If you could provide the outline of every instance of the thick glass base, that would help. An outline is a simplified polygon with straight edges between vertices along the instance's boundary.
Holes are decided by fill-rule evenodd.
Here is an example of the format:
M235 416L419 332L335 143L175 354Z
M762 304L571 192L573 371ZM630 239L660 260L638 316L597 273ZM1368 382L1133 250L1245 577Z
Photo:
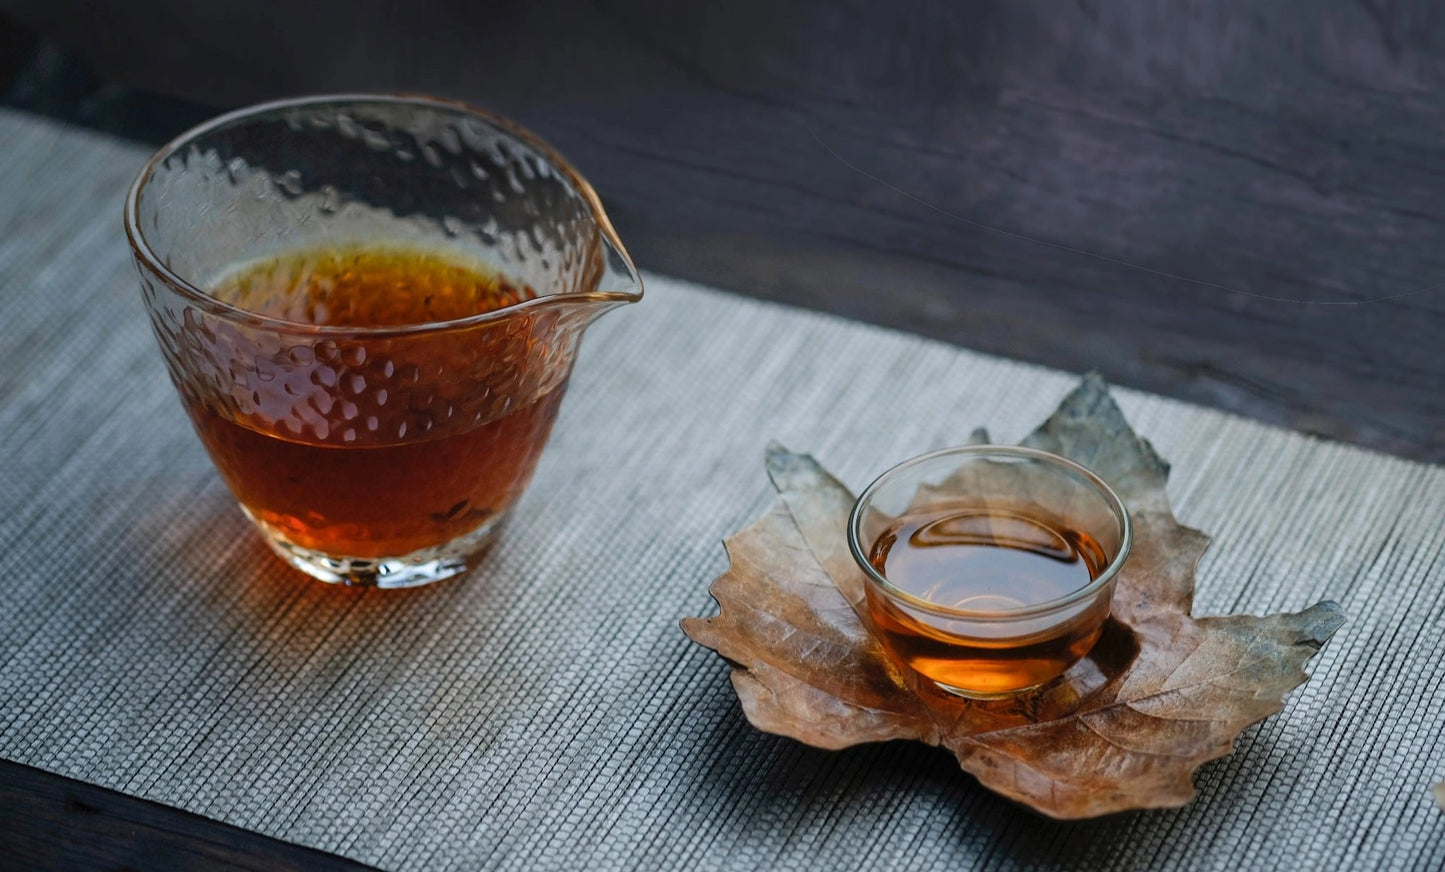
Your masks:
M1026 687L1001 691L978 691L961 688L935 681L930 679L930 682L940 690L951 695L967 699L983 701L1004 699L1028 692L1044 686L1048 681Z
M351 557L315 551L289 542L273 528L246 513L260 530L267 544L288 564L323 582L348 586L391 589L423 586L465 572L492 542L506 517L506 513L494 517L470 533L442 545L392 557Z

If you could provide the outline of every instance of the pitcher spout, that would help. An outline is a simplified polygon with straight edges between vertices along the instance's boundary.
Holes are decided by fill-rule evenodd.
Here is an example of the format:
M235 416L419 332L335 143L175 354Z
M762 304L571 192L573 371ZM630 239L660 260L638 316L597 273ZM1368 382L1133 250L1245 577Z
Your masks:
M596 277L585 285L596 289L592 293L581 295L575 302L587 312L589 321L618 306L641 301L644 291L642 278L633 261L608 218L594 189L578 175L573 178L579 194L586 203L598 232L598 247L595 262Z

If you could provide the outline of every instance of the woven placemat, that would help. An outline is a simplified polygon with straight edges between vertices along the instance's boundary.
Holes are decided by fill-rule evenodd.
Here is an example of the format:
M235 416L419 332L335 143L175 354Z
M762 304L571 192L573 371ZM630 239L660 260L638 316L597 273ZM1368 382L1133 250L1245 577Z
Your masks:
M146 323L120 225L121 194L146 155L142 148L2 110L0 114L0 613L0 756L384 867L897 869L1118 868L1440 868L1445 861L1445 819L1428 794L1445 772L1445 470L1325 443L1155 396L1117 391L1129 419L1174 465L1170 494L1182 520L1216 537L1199 575L1196 613L1283 611L1334 598L1350 616L1280 715L1245 733L1234 755L1204 768L1191 807L1073 824L1050 823L979 788L943 752L901 742L830 754L755 731L743 720L720 659L683 638L678 619L712 610L706 587L727 564L719 540L753 519L773 497L760 463L768 439L812 453L856 490L895 460L964 439L975 425L1015 441L1049 412L1077 377L650 276L645 302L605 316L590 332L550 447L498 548L467 578L412 592L351 591L308 582L270 555L233 505L183 416Z

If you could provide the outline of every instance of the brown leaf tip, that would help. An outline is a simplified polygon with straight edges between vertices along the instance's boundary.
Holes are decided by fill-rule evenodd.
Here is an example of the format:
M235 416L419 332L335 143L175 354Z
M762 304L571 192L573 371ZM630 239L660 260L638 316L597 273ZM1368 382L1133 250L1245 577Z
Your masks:
M774 440L769 442L765 451L765 464L767 473L778 490L784 489L780 481L795 477L800 466L818 467L817 463L810 456L793 453L780 443Z
M1169 466L1152 448L1147 441L1137 435L1125 418L1102 376L1092 371L1062 400L1056 410L1029 438L1089 442L1090 438L1104 435L1127 439L1135 444L1138 456L1134 459L1149 467L1159 467L1166 473Z
M1170 466L1154 449L1151 444L1132 429L1099 373L1089 373L1062 401L1054 413L1023 441L1024 445L1063 455L1090 468L1113 486L1133 509L1168 507L1165 486Z
M837 481L811 455L793 453L775 441L769 443L766 452L766 465L767 473L775 489L782 494L802 491L823 482L833 482Z
M1295 641L1295 645L1305 645L1317 650L1346 622L1347 616L1338 603L1329 600L1319 602L1300 613L1300 637Z

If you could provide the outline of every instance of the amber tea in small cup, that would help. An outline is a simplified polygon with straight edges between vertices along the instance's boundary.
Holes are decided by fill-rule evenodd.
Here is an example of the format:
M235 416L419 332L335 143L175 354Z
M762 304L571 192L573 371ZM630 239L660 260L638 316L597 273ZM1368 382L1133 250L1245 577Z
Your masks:
M873 626L889 656L951 694L982 699L1001 697L1037 687L1061 675L1093 647L1108 616L1116 576L1130 549L1131 533L1127 510L1112 489L1089 470L1067 459L1039 450L1004 446L968 446L925 454L889 470L863 492L852 513L848 533L851 551L867 577L866 597Z
M127 199L125 221L152 326L192 424L233 494L270 545L292 565L324 581L391 587L421 585L460 572L485 547L531 478L560 407L582 332L602 311L641 299L641 282L589 184L549 147L513 123L465 105L426 97L344 95L277 102L238 111L204 124L163 147L139 174Z

